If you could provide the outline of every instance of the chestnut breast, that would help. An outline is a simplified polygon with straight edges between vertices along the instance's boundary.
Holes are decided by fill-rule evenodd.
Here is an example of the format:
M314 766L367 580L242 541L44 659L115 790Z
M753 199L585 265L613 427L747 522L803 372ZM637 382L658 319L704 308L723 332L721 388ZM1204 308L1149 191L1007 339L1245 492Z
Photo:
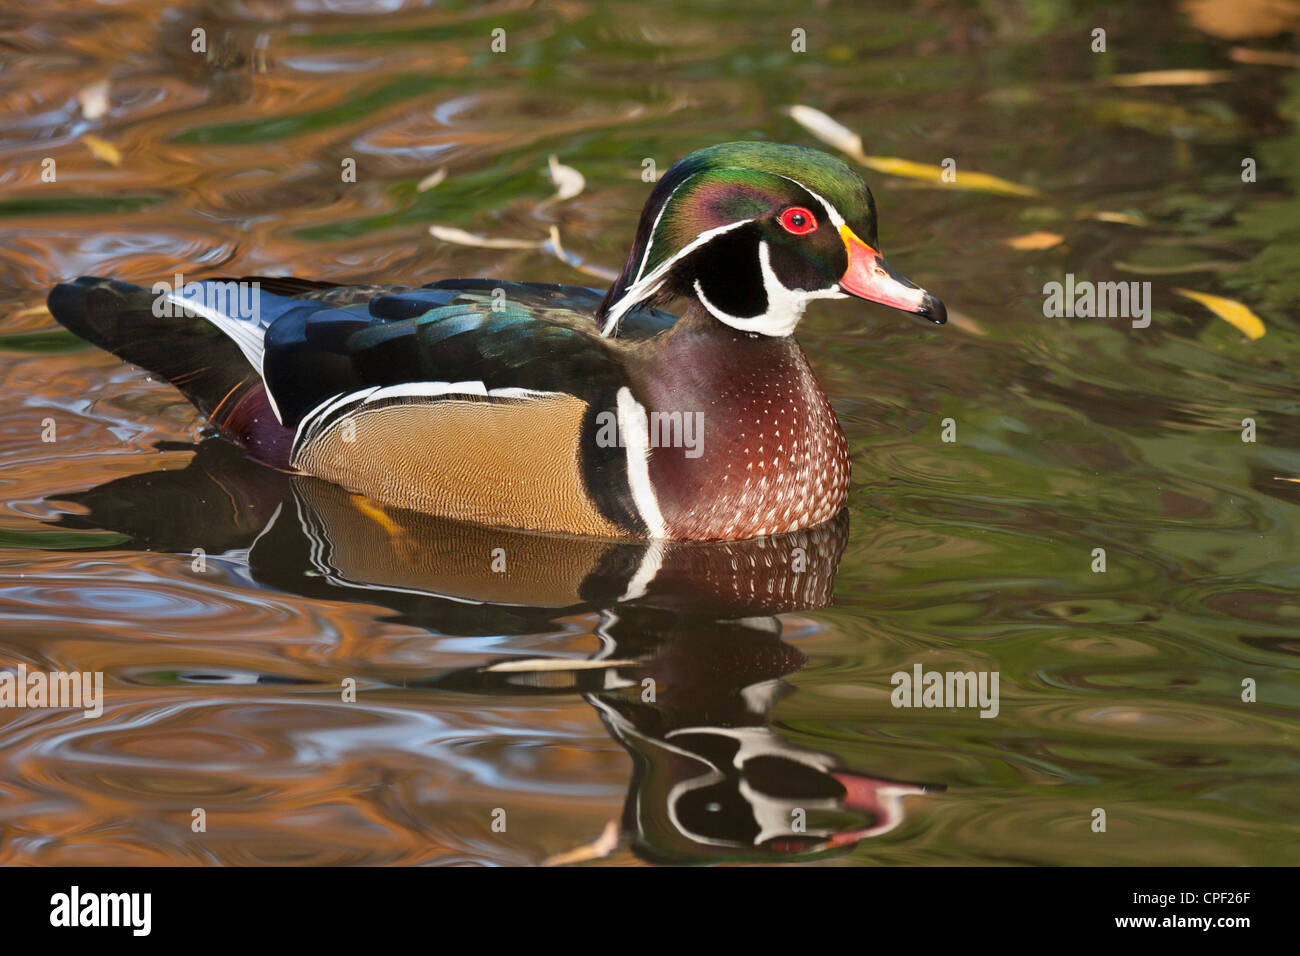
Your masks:
M695 447L651 447L649 473L669 535L674 538L709 539L743 538L782 533L814 525L833 517L846 503L849 478L848 446L835 415L800 347L792 338L773 339L713 330L683 331L659 353L656 374L645 378L641 392L648 413L694 415L703 432Z

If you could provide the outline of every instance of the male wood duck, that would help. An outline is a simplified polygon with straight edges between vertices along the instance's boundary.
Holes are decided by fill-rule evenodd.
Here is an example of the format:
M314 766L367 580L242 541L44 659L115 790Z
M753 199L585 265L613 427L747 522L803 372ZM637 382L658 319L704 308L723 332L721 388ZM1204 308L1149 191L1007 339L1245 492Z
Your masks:
M214 279L148 290L109 279L84 277L51 290L48 308L59 322L89 341L170 380L225 435L265 464L326 479L387 504L487 525L598 536L690 540L743 539L808 528L835 516L847 502L848 447L836 417L792 333L810 299L856 296L943 323L947 317L940 301L892 272L877 250L876 210L869 189L845 163L811 148L771 143L729 143L698 150L672 166L652 191L623 271L607 293L570 286L475 279L443 281L424 286L348 286L285 278ZM656 308L674 298L686 302L680 318Z

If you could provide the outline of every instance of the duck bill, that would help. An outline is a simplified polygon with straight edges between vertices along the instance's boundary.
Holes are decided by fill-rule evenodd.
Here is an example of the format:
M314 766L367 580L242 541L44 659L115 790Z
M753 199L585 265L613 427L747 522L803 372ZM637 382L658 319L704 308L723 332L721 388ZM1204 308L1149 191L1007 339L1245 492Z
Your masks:
M839 281L840 288L851 295L910 313L939 325L945 324L947 320L946 308L937 298L895 273L879 253L860 239L846 224L839 228L848 253L848 267Z

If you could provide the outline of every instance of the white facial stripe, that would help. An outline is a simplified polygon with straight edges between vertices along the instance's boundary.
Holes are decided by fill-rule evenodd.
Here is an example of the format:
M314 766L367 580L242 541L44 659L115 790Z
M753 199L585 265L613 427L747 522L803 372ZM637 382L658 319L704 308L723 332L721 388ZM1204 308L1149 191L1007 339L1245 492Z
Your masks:
M602 328L601 333L602 337L609 337L617 327L618 323L626 313L640 302L652 296L658 289L661 283L639 283L629 287L626 293L609 310L605 324Z
M657 290L657 285L640 293L642 276L649 259L659 224L672 199L687 181L697 174L684 178L672 191L662 205L652 225L647 237L647 243L636 273L628 290L611 308L606 324L602 329L601 336L606 337L611 334L626 311L642 299L647 298ZM632 297L634 293L638 293L636 298Z
M675 196L682 186L697 174L687 177L673 189L661 207L648 234L646 247L644 251L632 284L636 285L642 277L652 249L658 227L666 210Z
M751 317L732 316L719 308L707 299L699 281L695 281L695 291L700 301L713 316L730 327L771 337L781 337L792 334L802 316L808 301L819 298L847 298L836 283L827 289L809 291L786 288L771 267L769 244L765 241L759 245L759 258L768 308L763 314Z
M823 197L798 180L791 177L780 174L774 174L794 183L804 190L820 202L827 211L833 225L838 233L839 227L846 224L842 216L836 208L828 201Z
M658 290L667 273L677 261L714 238L754 221L753 219L744 219L705 231L642 279L635 282L619 300L611 308L601 334L606 337L610 335L623 315L639 302L644 300Z
M647 527L649 538L667 538L666 527L650 478L648 469L650 452L648 421L645 409L633 396L629 388L624 386L617 392L617 414L618 434L625 438L627 450L627 471L629 486L635 506Z

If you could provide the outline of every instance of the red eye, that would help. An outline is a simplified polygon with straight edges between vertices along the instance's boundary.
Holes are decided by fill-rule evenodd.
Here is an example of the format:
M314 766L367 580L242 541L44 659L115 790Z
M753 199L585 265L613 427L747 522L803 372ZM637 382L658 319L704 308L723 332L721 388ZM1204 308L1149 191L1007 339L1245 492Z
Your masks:
M780 224L790 233L796 235L806 235L817 228L817 222L811 211L803 207L790 207L782 212L779 217Z

